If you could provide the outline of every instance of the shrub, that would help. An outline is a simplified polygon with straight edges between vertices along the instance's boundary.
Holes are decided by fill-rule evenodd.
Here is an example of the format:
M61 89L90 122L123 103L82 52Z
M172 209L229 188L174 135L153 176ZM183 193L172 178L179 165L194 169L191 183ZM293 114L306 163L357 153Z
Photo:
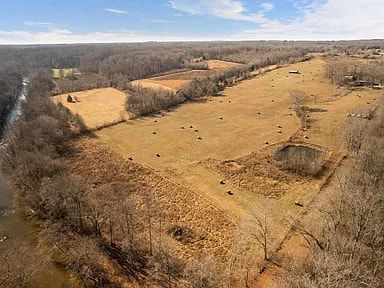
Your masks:
M195 79L181 89L178 93L179 97L181 97L190 100L205 96L212 96L217 95L217 94L220 90L219 85L209 78L202 78L198 79Z
M132 113L136 116L141 116L151 114L181 103L185 100L178 94L172 91L162 90L157 90L141 87L143 86L131 86L129 90L127 95L126 108L127 111Z
M185 67L189 69L198 70L209 70L208 63L207 61L193 62L195 61L188 61L185 63Z

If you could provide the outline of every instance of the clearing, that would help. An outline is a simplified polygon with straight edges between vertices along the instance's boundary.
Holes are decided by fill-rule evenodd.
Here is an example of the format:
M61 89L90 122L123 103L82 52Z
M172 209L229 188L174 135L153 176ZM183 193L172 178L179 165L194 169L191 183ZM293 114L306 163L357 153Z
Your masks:
M71 110L72 113L77 114L81 116L86 126L91 129L96 129L103 126L119 122L124 120L126 115L125 106L126 94L113 88L100 88L102 89L97 89L71 93L63 94L55 96L53 98L54 103L59 103ZM71 102L67 102L67 96L70 94L75 101Z
M79 70L79 68L65 68L63 69L52 69L52 77L56 79L61 78L66 78L81 74Z
M208 60L208 70L193 70L176 73L168 74L161 76L144 79L133 81L133 84L140 85L144 87L152 88L156 89L177 90L188 83L192 80L196 78L206 77L221 73L224 70L243 65L243 64L218 60Z

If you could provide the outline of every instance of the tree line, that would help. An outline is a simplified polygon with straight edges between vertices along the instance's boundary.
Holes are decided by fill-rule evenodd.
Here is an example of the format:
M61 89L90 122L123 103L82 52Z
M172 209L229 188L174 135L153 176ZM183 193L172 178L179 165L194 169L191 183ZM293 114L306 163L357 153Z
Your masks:
M135 116L141 116L155 113L182 103L188 101L192 101L202 97L218 95L220 91L240 81L250 78L252 72L261 68L271 65L281 64L294 61L303 61L310 58L303 50L295 56L291 54L287 59L284 54L279 57L271 58L260 55L258 61L252 64L229 68L221 72L208 77L202 77L193 79L176 92L165 90L159 90L148 88L144 88L137 85L130 85L126 87L127 92L126 105L126 110Z
M97 85L103 88L109 80L112 86L124 89L129 81L153 76L157 74L179 69L206 69L207 65L204 61L197 63L192 60L197 59L216 59L236 62L257 67L261 67L275 63L295 61L298 57L312 52L326 52L330 53L343 51L347 53L353 53L357 51L369 49L373 47L384 48L383 40L372 40L368 41L326 41L320 42L298 41L260 41L238 42L216 42L208 43L202 42L180 43L151 43L107 44L55 45L33 46L0 46L0 62L4 68L10 67L17 68L25 75L36 69L71 68L79 68L83 75L93 75L89 78L85 77L74 82L74 87L80 88L87 88L86 81L91 80L93 84L90 89ZM59 81L58 90L63 93L72 92L76 88L71 88L66 81ZM102 81L95 74L107 79Z
M21 74L14 70L10 70L0 69L0 140L4 129L7 124L9 115L22 91L23 85L23 80Z
M139 179L114 179L113 185L96 187L90 184L87 177L72 173L65 159L76 152L70 144L78 137L83 129L81 119L70 113L64 106L54 104L50 99L51 91L55 87L48 73L38 73L32 77L28 85L28 98L22 109L22 116L14 125L7 140L7 146L2 155L2 167L14 192L17 205L24 213L44 226L43 239L56 248L52 256L56 264L69 270L76 275L82 287L114 287L117 275L132 283L154 287L204 287L204 274L189 274L199 268L198 263L194 262L186 266L175 256L166 239L162 221L163 211L159 210L154 187L144 183ZM9 258L10 254L4 254L4 261L18 267L16 274L0 268L0 281L17 281L17 275L29 275L24 281L18 282L18 287L29 287L39 269L28 270L34 266L19 264L31 259ZM133 191L138 191L142 205L137 208ZM49 247L47 253L53 252ZM201 282L203 286L195 286ZM147 169L142 167L134 169Z
M382 287L384 280L384 240L383 236L384 228L384 196L383 192L384 182L384 156L383 152L384 144L384 111L382 105L370 120L354 118L349 119L344 134L345 144L350 156L351 162L347 169L339 178L339 188L333 196L320 210L320 217L318 221L321 225L321 229L310 228L299 222L295 224L296 230L305 237L310 245L310 254L307 263L297 264L293 259L284 266L286 270L282 277L284 287L338 287L342 288L367 287Z
M331 79L333 83L340 85L352 85L358 81L365 81L369 85L380 84L384 84L384 61L380 60L357 61L352 59L350 60L341 60L329 61L326 66L326 76Z

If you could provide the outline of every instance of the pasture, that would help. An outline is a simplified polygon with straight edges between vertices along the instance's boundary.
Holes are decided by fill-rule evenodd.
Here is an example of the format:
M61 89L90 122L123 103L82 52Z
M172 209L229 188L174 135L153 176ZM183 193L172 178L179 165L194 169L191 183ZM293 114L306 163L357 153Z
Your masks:
M53 97L54 103L60 103L69 109L72 113L80 115L83 120L85 125L90 129L94 129L124 120L126 115L125 108L125 102L126 94L113 88L101 88L97 89L84 91L58 95ZM70 95L75 100L72 102L67 102L67 96Z
M125 158L152 168L175 184L182 185L201 197L206 199L221 211L232 221L243 218L251 205L273 217L274 246L281 241L288 229L286 217L300 213L301 209L294 204L298 200L306 205L312 201L321 186L325 176L318 178L304 178L288 173L281 173L270 160L277 143L282 143L292 137L296 141L324 147L328 151L327 168L333 167L341 155L341 141L342 127L348 112L359 107L375 107L372 99L377 92L366 90L352 92L334 85L324 77L325 60L318 58L310 61L289 65L266 73L226 89L220 96L214 97L202 103L189 103L165 114L133 120L100 130L96 134L101 142ZM299 121L292 109L291 91L299 90L307 94L310 100L309 106L317 108L308 114L308 128L301 130ZM301 74L288 74L291 69L298 69ZM225 179L225 185L219 183L221 179Z
M219 73L223 70L242 65L237 63L218 60L208 60L208 70L193 70L176 73L169 74L161 76L144 79L133 81L133 85L140 85L144 87L159 89L174 90L178 90L184 85L188 84L192 80L196 78L208 77Z
M225 261L230 248L229 244L236 235L235 225L241 219L246 219L250 207L270 216L273 239L270 246L276 250L290 228L287 217L298 215L304 210L294 203L302 203L305 207L312 202L329 173L334 169L342 155L342 128L349 112L364 109L374 109L378 92L367 89L351 91L334 85L324 77L326 61L319 57L310 61L292 64L266 72L224 90L221 95L197 102L183 104L176 109L155 115L122 122L95 132L96 138L83 140L77 144L85 157L80 161L85 161L78 170L87 174L95 155L106 155L112 152L113 156L105 156L116 168L107 168L127 177L124 172L128 170L133 178L138 165L150 171L138 177L156 187L156 177L162 177L162 183L157 189L159 204L169 217L164 224L167 228L176 223L181 223L191 231L205 237L203 242L187 244L173 241L182 258L188 259L209 252ZM74 112L82 116L88 127L96 128L103 124L117 122L123 119L125 94L111 88L72 93L81 102L75 103L66 102L66 94L54 97L55 102L60 102ZM274 151L289 139L295 142L322 148L326 153L326 170L321 177L305 177L279 169L274 160ZM299 90L309 98L308 126L304 129L292 108L294 100L291 93ZM188 77L202 73L212 73L211 70L185 72L157 77L157 81L188 81ZM258 246L253 246L253 255L261 255ZM301 74L290 74L289 70L298 70ZM208 211L203 216L200 211ZM218 214L223 222L218 222Z
M62 69L52 69L52 76L54 79L63 78L67 78L72 76L79 75L80 73L78 68L66 68Z

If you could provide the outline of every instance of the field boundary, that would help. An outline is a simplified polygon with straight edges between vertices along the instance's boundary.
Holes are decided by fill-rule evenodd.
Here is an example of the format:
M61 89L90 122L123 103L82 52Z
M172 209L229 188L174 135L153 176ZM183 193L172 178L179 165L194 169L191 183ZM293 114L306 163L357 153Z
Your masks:
M346 156L347 155L343 154L338 157L335 164L328 174L325 179L323 179L312 200L308 203L304 209L298 216L303 216L308 215L309 211L313 209L314 204L323 190L327 187L333 178L337 170L341 165ZM285 243L291 239L294 235L294 227L292 224L282 240L273 253L271 257L276 256L282 249ZM269 261L268 263L264 263L264 265L260 271L259 277L264 274L269 270L275 267L282 267L273 261Z

